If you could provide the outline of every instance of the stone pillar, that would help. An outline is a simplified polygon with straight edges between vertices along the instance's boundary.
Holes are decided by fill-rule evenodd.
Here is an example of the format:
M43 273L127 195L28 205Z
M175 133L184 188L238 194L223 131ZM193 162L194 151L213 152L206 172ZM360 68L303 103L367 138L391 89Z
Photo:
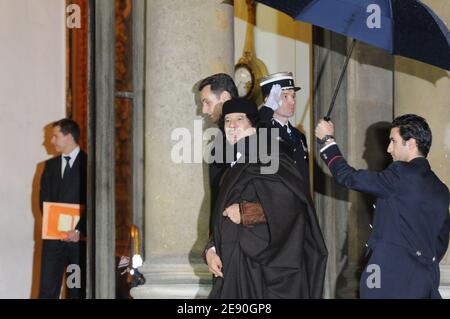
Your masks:
M336 128L335 137L342 151L351 165L361 169L382 170L386 165L385 157L388 139L386 135L386 123L392 121L393 87L393 58L388 53L361 43L357 43L338 94L335 107L331 116ZM361 256L370 232L370 216L373 200L362 194L351 191L337 185L331 176L327 167L319 160L315 168L315 198L316 208L329 252L324 298L357 298L361 265ZM350 40L338 34L316 28L314 34L315 48L314 46L315 64L314 68L315 84L314 106L316 121L326 114L344 61L350 46ZM316 144L315 152L317 159L320 146Z
M206 297L209 292L211 277L201 259L201 253L208 237L209 209L209 187L207 165L201 162L202 154L194 156L194 150L202 145L201 110L198 98L196 84L203 78L214 73L224 72L232 75L234 68L233 59L234 55L233 8L229 1L215 0L206 1L200 0L183 1L175 0L147 0L146 51L145 148L145 262L141 270L146 278L147 284L131 290L134 298L183 298ZM197 162L177 164L171 160L172 147L180 140L171 140L171 134L177 128L186 128L190 133L191 159Z
M87 248L90 253L87 257L88 264L87 293L88 298L105 299L115 298L115 227L110 225L115 225L115 180L114 167L115 163L114 126L115 121L114 102L114 80L115 76L114 59L114 3L107 1L90 2L90 7L94 14L90 16L91 27L95 26L95 31L90 34L91 46L89 50L93 63L89 67L92 77L89 84L90 90L89 124L88 191L87 205L88 211L88 237ZM94 256L92 250L96 251Z
M428 158L432 168L439 178L450 188L450 80L450 72L444 70L424 63L404 58L397 57L395 64L395 116L410 113L417 114L426 118L433 132L433 143ZM450 298L450 255L448 252L441 263L441 283L440 290L443 298ZM448 4L438 0L424 0L423 2L431 7L447 25L450 25L450 13L448 9Z
M331 176L327 167L320 159L318 155L321 147L316 142L311 147L315 151L314 184L315 194L314 198L318 217L329 253L328 257L324 291L324 298L335 298L336 282L347 257L346 239L347 229L347 191L342 188L338 188ZM344 36L318 28L313 28L314 50L314 109L315 123L326 114L347 52L347 42ZM346 92L347 80L344 76L331 118L337 128L335 136L340 143L341 150L346 154L347 148L347 97Z
M349 163L357 169L367 169L373 171L380 171L386 168L390 163L391 159L387 151L389 139L390 124L392 120L393 108L393 57L385 51L362 43L358 41L347 69L347 121L348 125L347 148L348 152L346 157ZM347 208L348 214L348 261L345 269L346 273L340 275L345 277L347 283L346 287L341 287L337 297L347 298L358 297L357 292L359 288L359 279L365 265L363 258L366 243L370 236L375 197L355 191L349 191Z

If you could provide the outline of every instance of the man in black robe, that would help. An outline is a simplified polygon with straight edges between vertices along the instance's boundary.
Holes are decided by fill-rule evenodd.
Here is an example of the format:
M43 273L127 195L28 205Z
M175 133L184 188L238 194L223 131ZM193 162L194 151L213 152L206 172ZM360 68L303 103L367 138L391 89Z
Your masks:
M277 171L265 175L262 169L267 166L267 157L251 145L257 145L261 140L256 128L257 108L253 102L240 99L233 99L224 103L222 116L226 138L234 151L234 157L223 177L213 216L213 237L206 252L206 259L210 270L215 276L210 298L322 298L327 252L323 238L310 196L303 188L303 179L287 155L272 152L269 157L273 160L276 156L279 162ZM249 204L260 209L247 209ZM263 148L268 145L258 145Z

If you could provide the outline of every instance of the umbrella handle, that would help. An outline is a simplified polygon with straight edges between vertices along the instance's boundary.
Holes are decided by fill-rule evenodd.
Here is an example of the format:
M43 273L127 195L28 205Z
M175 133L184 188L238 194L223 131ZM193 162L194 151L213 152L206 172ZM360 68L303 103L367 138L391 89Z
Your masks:
M346 59L342 68L340 76L337 84L335 88L331 103L330 104L328 111L325 117L323 118L327 121L330 121L330 116L333 109L338 92L346 70L351 56L354 48L356 44L356 39L353 39L350 49L346 57Z

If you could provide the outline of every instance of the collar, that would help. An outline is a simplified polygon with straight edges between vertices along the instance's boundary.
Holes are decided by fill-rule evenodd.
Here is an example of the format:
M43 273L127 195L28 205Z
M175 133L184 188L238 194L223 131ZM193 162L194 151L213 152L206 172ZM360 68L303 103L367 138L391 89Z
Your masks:
M410 161L409 162L409 163L418 165L422 165L426 167L430 167L431 168L427 159L428 158L422 157L424 156L420 156L415 158Z
M291 131L291 127L289 121L286 123L285 124L279 120L274 117L273 120L274 120L279 123L282 127L287 126L287 132L290 133Z
M64 154L64 153L61 155L62 157L63 160L65 156L70 156L70 163L72 164L74 162L80 151L80 147L78 146L68 154Z

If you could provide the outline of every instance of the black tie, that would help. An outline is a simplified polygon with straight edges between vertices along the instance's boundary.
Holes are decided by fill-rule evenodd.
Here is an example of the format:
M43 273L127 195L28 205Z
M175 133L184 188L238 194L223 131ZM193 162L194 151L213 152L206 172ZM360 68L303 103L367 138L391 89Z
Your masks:
M63 174L63 179L67 176L70 170L70 166L69 162L71 158L70 156L64 156L65 161L66 159L66 164Z
M284 129L285 129L288 135L290 140L293 145L297 145L299 141L298 140L296 135L293 131L288 129L288 125L284 125Z

